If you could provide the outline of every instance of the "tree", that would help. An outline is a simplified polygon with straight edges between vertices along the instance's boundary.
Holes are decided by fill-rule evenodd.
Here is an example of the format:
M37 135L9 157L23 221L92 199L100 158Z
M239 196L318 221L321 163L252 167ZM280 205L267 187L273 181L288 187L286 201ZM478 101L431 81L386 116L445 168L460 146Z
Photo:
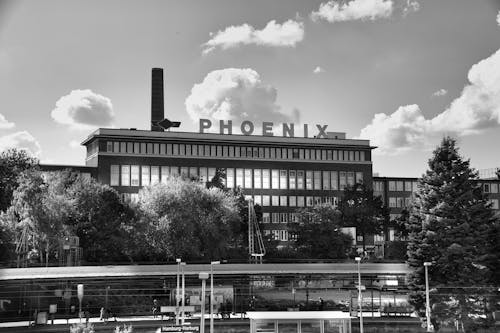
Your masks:
M437 330L442 325L449 325L453 323L462 330L471 331L481 324L485 324L485 316L492 310L486 308L489 303L488 295L494 282L491 278L492 266L499 266L498 255L495 263L486 261L489 256L487 244L491 244L489 237L494 227L498 225L486 196L476 181L478 173L469 167L469 160L463 160L459 153L454 139L445 137L429 161L429 169L419 181L419 187L410 214L409 226L408 263L413 270L408 279L410 291L410 302L421 317L425 319L425 292L424 261L433 263L428 269L431 288L432 322Z
M341 232L342 223L340 213L330 204L321 204L311 207L307 207L298 211L298 218L299 222L291 224L290 229L291 233L296 236L296 240L292 245L301 256L308 258L328 259L341 258L346 258L352 243L352 237Z
M24 150L10 149L0 153L0 212L8 210L7 209L11 204L13 191L18 187L18 177L21 173L38 165L38 161L36 158L32 157Z
M363 236L363 250L365 250L366 243L366 236L370 234L372 235L377 234L383 231L384 224L386 220L387 210L379 196L374 196L373 190L367 187L363 184L355 184L354 186L346 187L344 190L343 196L339 204L339 208L344 226L356 227L356 234Z
M166 259L182 258L187 260L191 259L214 259L226 257L228 242L231 238L231 232L230 225L233 220L239 219L235 197L217 188L206 189L200 182L185 180L178 178L172 178L165 184L161 183L142 189L140 193L139 207L149 221L147 236L156 251L156 255Z

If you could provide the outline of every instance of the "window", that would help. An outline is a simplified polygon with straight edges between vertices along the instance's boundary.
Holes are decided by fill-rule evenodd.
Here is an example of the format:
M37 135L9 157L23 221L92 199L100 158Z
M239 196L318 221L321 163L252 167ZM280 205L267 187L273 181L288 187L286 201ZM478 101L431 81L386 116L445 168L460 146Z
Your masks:
M268 195L263 195L262 198L262 206L270 206L270 196Z
M254 198L254 204L261 206L262 206L262 196L260 195L255 195Z
M356 183L359 184L363 184L363 173L361 172L356 172Z
M341 190L344 190L346 188L347 182L347 177L346 172L342 172L342 170L339 174L339 185Z
M118 153L119 151L119 142L115 142L117 141L113 142L113 152Z
M179 145L177 144L173 144L173 149L172 153L174 156L179 155Z
M405 198L401 197L397 197L397 207L399 208L403 208L405 203L405 199L404 201Z
M300 170L298 171L297 172L297 189L302 190L304 189L304 171Z
M320 205L322 202L322 198L320 197L314 197L314 205Z
M265 189L269 189L270 187L270 171L267 169L263 169L262 172L262 188Z
M295 207L297 206L296 197L297 196L290 196L289 199L289 206L291 207Z
M279 206L279 196L272 196L271 199L271 205L274 206Z
M492 205L491 208L495 210L498 210L499 208L499 200L497 199L491 199L490 201Z
M418 182L416 181L414 181L413 180L412 185L413 192L416 192L418 189Z
M353 172L347 172L347 183L349 186L353 186L355 183L355 173Z
M313 188L313 172L311 171L306 171L306 189L308 190L312 190Z
M243 169L236 169L236 187L244 188L243 187Z
M121 185L124 186L130 186L130 166L128 165L122 165L121 168Z
M296 189L296 171L294 170L290 170L289 173L289 189Z
M137 165L132 165L131 168L131 186L140 186L140 167Z
M401 181L397 181L396 184L396 190L399 191L404 191L403 183L405 182Z
M159 155L160 151L159 148L159 144L157 143L156 142L153 146L153 150L155 155Z
M332 159L334 160L338 160L338 152L337 150L333 150L332 153Z
M188 167L183 166L180 168L180 172L181 176L185 178L186 177L188 177L189 173L188 174L189 170Z
M228 168L226 172L227 183L227 187L230 188L234 188L234 169L232 168ZM207 177L206 173L206 168L201 168L200 169L200 178L205 176L205 180L202 180L206 182L206 177ZM204 170L205 175L202 174L202 170L204 169L205 171Z
M287 207L288 203L287 202L287 196L280 196L280 206Z
M321 190L321 171L314 171L314 189L317 190Z
M305 205L305 203L304 196L298 196L297 199L297 207L304 207Z
M389 180L389 191L396 191L396 182L393 180Z
M119 186L119 165L111 165L110 169L110 185L113 186Z
M126 142L121 142L120 145L120 152L122 153L126 153Z
M306 199L306 206L310 207L314 205L314 198L311 196L307 196Z
M357 242L362 242L363 240L363 236L359 235L356 237Z
M215 176L216 172L216 168L208 168L208 181L212 181L212 180Z
M283 189L287 189L287 181L288 183L287 174L287 170L280 170L280 188Z
M491 193L498 193L499 187L499 185L495 183L492 183L491 186Z
M162 166L161 169L161 182L163 183L167 183L169 174L169 167L167 166Z
M279 189L279 170L272 170L271 174L272 184L272 188L275 189Z
M262 222L265 223L270 223L270 213L266 212L265 212L263 213L262 214Z
M280 213L280 223L287 223L288 221L288 213Z
M389 207L394 208L396 207L396 198L394 197L389 197Z
M134 153L136 154L140 154L140 143L136 142L134 144Z
M157 184L159 181L159 167L157 166L152 166L151 169L151 184Z
M374 181L373 183L374 191L377 192L383 192L384 190L384 183L380 181Z
M259 189L263 186L261 186L262 182L262 170L260 169L254 169L254 187L255 189Z
M244 188L252 188L252 169L245 169L244 172L244 178L245 176L244 184Z
M490 193L490 184L488 183L484 183L483 185L483 189L484 193Z
M148 166L142 166L141 168L142 176L141 178L142 182L142 186L149 186L150 184L150 167Z
M228 157L229 155L228 150L228 146L223 146L223 157Z
M272 213L272 220L271 218L272 223L279 223L279 213Z
M330 174L330 184L331 190L338 190L338 175L337 171L331 171Z
M172 155L172 151L173 149L172 144L167 144L167 150L166 154L168 155Z
M405 191L413 192L412 191L412 182L410 181L405 181Z
M190 167L189 170L189 176L195 178L199 177L198 176L198 168L196 167Z
M218 157L222 157L223 153L222 152L222 146L218 145L220 146L217 146L217 150L216 153Z
M165 155L165 144L160 144L160 155Z
M109 141L107 141L107 147L106 151L109 152L113 152L113 142Z
M322 172L323 182L323 190L330 190L330 172L328 171L324 171Z
M153 144L151 143L147 143L147 154L153 154Z
M179 174L179 167L175 166L171 166L170 169L170 175L173 176L178 176Z

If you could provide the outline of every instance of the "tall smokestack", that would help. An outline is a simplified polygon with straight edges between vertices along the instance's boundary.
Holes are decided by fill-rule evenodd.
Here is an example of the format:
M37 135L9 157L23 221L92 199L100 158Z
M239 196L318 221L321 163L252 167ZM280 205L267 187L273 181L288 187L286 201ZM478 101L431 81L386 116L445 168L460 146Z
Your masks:
M155 125L158 122L164 119L164 97L163 74L163 68L152 68L152 78L151 101L151 131L163 131L162 127Z

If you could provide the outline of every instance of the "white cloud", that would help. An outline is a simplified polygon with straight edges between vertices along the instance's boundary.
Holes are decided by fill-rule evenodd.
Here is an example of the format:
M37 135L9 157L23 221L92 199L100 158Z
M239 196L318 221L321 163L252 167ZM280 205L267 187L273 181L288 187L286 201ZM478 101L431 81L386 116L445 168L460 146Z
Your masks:
M447 90L445 89L440 89L436 91L433 93L433 97L434 96L438 97L443 96L447 94Z
M56 108L51 113L52 118L59 123L68 125L72 128L77 129L88 129L97 127L112 126L114 115L112 104L110 99L104 96L95 93L88 89L84 90L74 90L69 94L60 98L56 103Z
M83 148L85 147L81 146L80 141L75 140L71 140L69 143L69 146L72 148Z
M0 129L10 129L16 126L15 125L15 124L11 122L7 121L7 120L1 113L0 115Z
M448 134L458 135L456 136L477 134L489 128L500 128L500 49L496 53L472 66L468 74L469 83L464 88L460 96L454 100L446 110L431 119L425 119L422 113L417 105L413 105L401 107L391 115L381 114L376 114L370 124L361 130L360 138L370 139L374 145L381 147L374 152L381 154L423 147L428 147L435 138Z
M324 69L322 67L318 66L313 70L313 73L317 74L325 72L324 71Z
M420 5L417 1L413 0L407 0L406 4L403 8L403 16L405 16L409 14L409 13L416 12L420 9Z
M393 0L353 0L342 4L337 1L331 1L320 4L318 11L312 12L310 17L315 21L322 19L332 23L337 22L359 20L373 20L390 17L393 11Z
M190 117L195 121L201 118L210 119L216 125L219 120L232 120L235 125L239 124L242 120L249 120L253 122L257 125L263 121L286 122L297 121L299 117L299 111L294 109L294 115L292 116L281 113L280 108L276 103L277 97L277 90L273 87L262 82L260 76L255 70L251 69L226 68L208 73L202 82L193 86L191 93L186 99L185 103L186 109Z
M500 11L499 11L496 18L497 23L500 27Z
M247 45L251 44L267 46L289 47L293 47L299 42L303 40L304 34L304 26L303 22L289 20L281 24L277 23L273 19L261 30L257 30L252 26L248 24L244 24L239 26L230 26L216 33L210 33L211 39L203 45L204 49L202 53L206 54L218 47L225 49L233 48L242 45Z
M14 148L27 151L34 156L40 156L41 152L41 148L38 142L29 132L25 131L20 131L0 137L0 152L12 148Z

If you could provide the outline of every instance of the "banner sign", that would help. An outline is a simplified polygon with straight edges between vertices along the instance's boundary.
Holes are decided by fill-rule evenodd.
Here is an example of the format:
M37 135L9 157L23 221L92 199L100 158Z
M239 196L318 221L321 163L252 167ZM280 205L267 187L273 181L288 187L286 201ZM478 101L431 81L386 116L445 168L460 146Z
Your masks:
M200 326L190 325L173 325L171 326L165 326L161 327L161 332L164 333L199 333L200 329Z

